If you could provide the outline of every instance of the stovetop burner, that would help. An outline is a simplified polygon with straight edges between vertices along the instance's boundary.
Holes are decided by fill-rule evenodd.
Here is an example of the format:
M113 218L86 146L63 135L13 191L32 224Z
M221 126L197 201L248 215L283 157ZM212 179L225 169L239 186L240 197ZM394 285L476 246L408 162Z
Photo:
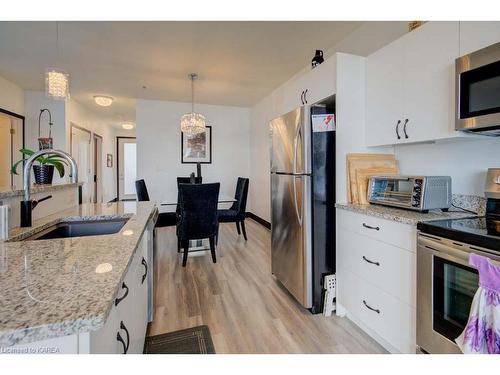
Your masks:
M424 222L419 223L417 227L421 232L447 238L465 243L486 248L500 252L500 200L496 199L488 199L487 205L486 216L461 219L454 219Z

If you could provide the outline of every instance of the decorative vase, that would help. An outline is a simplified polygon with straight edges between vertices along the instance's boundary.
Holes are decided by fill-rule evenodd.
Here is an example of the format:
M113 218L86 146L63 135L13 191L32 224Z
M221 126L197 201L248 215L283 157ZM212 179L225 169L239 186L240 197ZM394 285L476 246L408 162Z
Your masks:
M33 165L33 169L35 178L35 184L52 184L53 177L54 171L54 166L52 165Z

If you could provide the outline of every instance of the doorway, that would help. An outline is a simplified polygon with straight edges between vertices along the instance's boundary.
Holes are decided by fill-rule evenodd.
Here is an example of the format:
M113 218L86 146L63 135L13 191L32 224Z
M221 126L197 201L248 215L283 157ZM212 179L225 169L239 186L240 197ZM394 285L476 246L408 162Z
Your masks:
M118 200L135 200L136 198L135 184L136 178L136 162L137 158L136 139L135 137L117 137L117 192Z
M23 181L23 162L18 166L16 175L10 173L11 166L16 162L22 158L22 154L18 151L24 147L24 124L25 120L23 116L17 114L6 110L0 109L0 187L9 187L12 189L21 189Z
M93 181L91 163L91 132L88 130L75 124L71 123L70 144L70 153L77 163L79 175L79 182L82 182L82 203L91 203L92 201Z
M93 196L92 203L103 203L102 190L102 150L103 138L94 132L93 137Z

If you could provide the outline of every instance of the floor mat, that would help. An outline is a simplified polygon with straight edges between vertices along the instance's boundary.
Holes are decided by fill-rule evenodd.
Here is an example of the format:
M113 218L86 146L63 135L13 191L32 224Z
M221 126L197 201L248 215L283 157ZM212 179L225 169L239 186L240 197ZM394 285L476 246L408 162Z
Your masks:
M209 328L205 325L196 327L148 337L146 338L144 350L144 354L215 354L215 351Z

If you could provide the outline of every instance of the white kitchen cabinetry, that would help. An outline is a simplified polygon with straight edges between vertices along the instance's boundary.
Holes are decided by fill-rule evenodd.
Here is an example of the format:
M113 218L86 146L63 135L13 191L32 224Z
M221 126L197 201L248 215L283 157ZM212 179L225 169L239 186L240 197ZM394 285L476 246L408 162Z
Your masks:
M416 312L416 227L409 225L338 209L337 214L337 301L340 306L338 312L345 311L348 317L391 352L415 353Z
M143 350L148 320L148 277L152 271L152 264L148 264L148 259L153 259L148 255L152 254L152 244L151 237L154 224L151 220L143 234L123 280L120 284L120 289L113 304L103 327L99 330L34 342L26 344L21 344L8 348L13 353L31 353L50 354L54 353L89 354L97 353L110 354L141 354Z
M366 130L366 142L368 146L381 145L394 143L396 139L396 126L401 125L403 114L403 55L401 52L404 48L404 41L399 39L394 42L384 47L368 57L366 61L366 118L365 122Z
M413 143L452 138L463 135L454 130L454 63L459 54L459 22L429 22L367 57L366 132L367 146L379 146L406 143Z
M500 21L464 21L460 23L460 56L468 54L496 43L500 42Z
M322 64L302 75L288 82L284 85L282 114L286 113L303 105L309 104L313 104L321 100L334 94L336 87L336 57L334 56L325 60Z
M143 348L145 337L148 318L147 314L148 308L147 271L147 247L149 242L147 232L145 232L142 237L139 246L126 274L109 316L104 327L97 331L90 333L90 353L106 353L139 354L143 352Z

